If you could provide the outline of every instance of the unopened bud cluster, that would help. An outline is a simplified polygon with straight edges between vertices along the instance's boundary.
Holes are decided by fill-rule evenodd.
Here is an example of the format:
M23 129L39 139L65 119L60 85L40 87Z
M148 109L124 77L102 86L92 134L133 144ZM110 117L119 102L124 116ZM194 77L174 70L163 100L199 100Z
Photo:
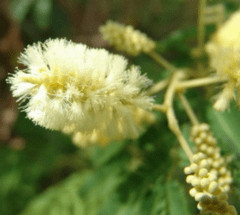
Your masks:
M193 163L189 166L184 169L185 174L189 174L186 179L187 183L189 183L194 187L189 191L190 195L194 197L196 201L200 201L203 196L207 195L212 196L216 196L221 194L222 190L219 185L217 181L217 174L213 171L211 169L211 165L208 159L206 154L199 152L193 156Z
M193 155L192 164L184 169L185 174L189 174L186 179L187 183L191 184L193 187L189 192L191 196L195 197L195 200L199 202L198 207L201 211L210 211L209 208L213 211L219 212L212 205L211 201L216 198L217 199L221 197L224 193L230 191L230 186L232 179L230 171L226 168L226 164L230 162L230 158L223 158L220 153L220 149L217 145L217 140L213 136L208 124L202 124L193 126L191 133L191 138L195 144L197 153ZM210 203L205 207L205 203L201 203L204 198L210 199ZM208 213L211 214L226 214L224 213ZM225 203L219 203L222 201L217 201L220 205ZM224 205L225 209L227 210L228 206ZM233 212L229 214L234 214Z
M212 174L216 175L218 184L220 185L223 190L223 191L228 192L230 189L230 184L232 183L232 179L231 172L228 170L226 165L231 161L231 157L222 157L220 152L220 148L217 145L217 141L215 137L213 137L213 135L208 124L204 124L197 125L193 127L191 133L191 137L196 146L197 152L201 152L206 154L207 156L207 160L209 164L210 165L209 170Z
M155 49L156 45L154 41L147 37L147 35L143 33L138 30L136 30L131 26L125 26L121 24L110 20L106 24L106 25L100 27L100 31L102 34L104 39L110 42L111 45L115 46L115 48L121 51L124 51L131 55L135 56L141 54L139 53L143 52L147 53L152 51Z
M205 195L201 200L198 205L198 207L201 211L201 215L238 215L234 206L228 204L227 199L228 201L228 195L225 193L224 193L220 195L216 197L217 196L208 197L210 196Z

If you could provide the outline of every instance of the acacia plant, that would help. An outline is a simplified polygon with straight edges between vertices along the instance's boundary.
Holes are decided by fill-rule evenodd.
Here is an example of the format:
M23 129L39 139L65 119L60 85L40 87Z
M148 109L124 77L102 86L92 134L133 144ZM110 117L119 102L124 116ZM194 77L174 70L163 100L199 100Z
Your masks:
M191 50L192 60L191 66L185 67L179 67L162 57L157 48L158 44L143 33L130 26L126 26L110 20L100 28L103 38L119 51L125 52L131 56L138 56L143 53L149 56L161 66L154 72L162 78L155 84L146 75L142 75L138 66L130 65L125 57L115 54L110 54L107 50L90 48L85 45L74 43L65 39L49 39L43 43L39 43L28 46L19 58L19 62L24 65L25 69L19 69L7 80L15 97L23 104L22 109L33 122L48 129L60 131L69 134L76 145L80 147L87 147L99 145L103 146L101 150L108 152L101 168L94 173L79 173L78 177L71 179L58 191L70 195L72 199L65 208L66 214L70 211L74 214L177 214L189 214L194 211L193 202L184 189L189 189L189 195L194 198L200 214L211 215L237 215L237 210L228 198L232 191L233 176L228 166L235 155L223 156L221 152L221 146L212 131L208 122L202 122L203 115L198 116L195 110L199 111L206 103L194 105L194 96L188 97L188 91L198 91L206 88L210 95L210 89L215 89L219 91L212 99L214 110L220 112L229 110L231 100L235 100L237 105L240 106L240 11L235 11L226 21L224 4L220 3L207 4L206 0L199 0L199 6L197 36L197 46ZM159 122L166 119L169 128L178 141L185 155L175 145L161 146L161 142L167 136L159 130L159 137L155 139L149 130L145 136L146 125L157 127ZM64 214L58 207L46 202L38 210L36 205L40 204L41 198L28 208L23 214L43 214L48 210L47 214ZM123 159L118 141L140 138L140 146L127 142L132 148L125 145L131 154L130 164ZM182 120L181 107L183 107L189 120L187 128L191 131L187 134L180 125L178 117ZM214 25L216 30L206 43L205 31L208 24ZM64 194L58 195L50 192L49 197L43 196L42 198L55 199L65 203ZM100 180L103 185L98 190L97 183L91 175L100 174ZM184 183L184 175L178 172L178 165L182 168L186 176ZM151 141L160 145L158 147L151 145ZM170 157L172 162L165 158ZM191 185L182 185L186 182ZM71 183L71 189L67 186Z

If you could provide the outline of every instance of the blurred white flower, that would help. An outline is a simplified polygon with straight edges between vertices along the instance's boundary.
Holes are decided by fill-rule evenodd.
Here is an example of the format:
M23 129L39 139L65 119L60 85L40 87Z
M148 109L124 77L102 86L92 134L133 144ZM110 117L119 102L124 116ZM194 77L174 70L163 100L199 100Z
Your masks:
M214 108L219 111L226 110L229 106L230 101L235 98L235 94L234 90L237 88L239 94L240 84L240 28L236 26L240 26L240 11L237 11L228 19L212 37L210 41L206 45L206 50L210 58L210 66L214 68L219 75L229 80L224 86L222 93L218 95L216 103L214 104ZM240 100L238 95L238 104L240 104Z
M27 67L22 70L17 69L15 74L8 78L14 97L19 97L18 101L28 101L24 108L28 118L32 119L35 123L50 129L57 130L63 130L70 127L72 131L88 133L95 131L102 131L109 136L113 136L121 130L125 138L133 138L137 137L139 132L138 123L135 118L134 113L135 109L140 108L147 110L151 110L153 99L147 96L142 90L152 83L146 76L141 75L138 67L132 66L127 69L127 60L122 56L110 54L105 49L91 49L84 45L71 42L64 39L50 39L43 43L38 43L27 47L20 57L19 62Z
M156 44L154 41L147 37L147 35L143 33L138 30L136 30L131 26L126 26L116 22L109 20L106 24L106 25L100 27L100 31L102 34L104 39L110 42L110 44L114 46L119 50L124 51L131 55L135 56L140 54L142 52L148 53L154 50L156 46Z

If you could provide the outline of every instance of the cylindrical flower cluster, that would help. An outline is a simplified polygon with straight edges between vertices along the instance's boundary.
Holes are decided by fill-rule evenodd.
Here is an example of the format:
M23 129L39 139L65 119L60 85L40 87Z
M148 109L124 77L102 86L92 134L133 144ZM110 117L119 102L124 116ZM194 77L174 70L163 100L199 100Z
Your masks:
M102 34L104 39L110 42L111 45L115 46L115 48L121 51L124 51L131 55L135 56L140 54L142 52L148 53L154 50L156 46L155 42L149 38L143 33L138 30L136 30L131 26L125 26L119 23L109 20L106 24L106 25L100 27L100 31Z
M209 172L216 175L217 179L217 182L222 189L227 193L230 189L230 185L232 182L232 178L231 173L227 168L227 164L231 161L228 156L225 158L221 156L220 149L217 145L217 141L215 137L213 137L213 135L208 124L203 123L199 125L193 126L191 133L191 138L195 144L197 151L197 152L201 152L206 154L208 163L209 163Z
M187 183L191 184L193 187L189 192L191 196L193 196L198 203L197 206L201 213L201 215L237 215L236 211L234 206L229 205L227 201L228 195L222 190L224 190L220 185L218 181L217 174L211 170L211 163L209 160L207 155L201 152L199 152L193 156L193 163L189 166L184 169L185 174L190 174L186 179Z
M124 57L117 55L110 54L105 49L92 49L84 45L71 42L64 39L50 39L43 43L38 43L27 47L20 57L18 61L26 67L21 70L17 69L15 74L8 78L14 97L18 97L18 101L25 103L24 109L27 113L27 117L31 119L36 123L49 129L58 130L68 130L68 132L80 132L84 135L91 136L95 134L100 134L110 139L115 139L120 133L122 138L137 138L141 129L136 111L140 109L145 110L151 110L153 99L145 94L144 89L152 83L145 75L141 75L138 67L132 66L127 69L128 63Z
M208 197L210 196L205 195L201 200L198 205L198 209L199 207L201 210L201 215L237 215L237 212L234 206L228 204L227 199L228 201L228 196L226 193L222 193L222 194L216 197L217 196Z
M221 200L225 193L230 190L230 185L232 181L231 172L226 168L226 164L230 162L231 159L229 157L223 158L220 153L220 149L217 145L217 140L213 136L208 124L203 123L198 125L193 126L191 132L190 136L192 140L195 144L197 153L193 155L192 163L184 169L185 174L189 174L186 179L187 183L191 184L193 187L189 192L191 196L193 196L198 203L198 207L202 214L215 214L224 215L231 214L235 215L234 210L236 209L232 206L229 206L225 200ZM207 199L209 201L204 201ZM222 211L219 209L222 208Z
M215 172L211 171L211 165L208 159L207 160L207 155L201 152L199 152L193 156L193 163L189 166L184 169L185 174L189 174L186 179L187 183L189 183L194 187L189 191L190 195L194 197L196 201L200 201L202 197L206 195L211 196L216 196L221 194L222 193L222 189L220 187L218 182L217 181L217 176Z

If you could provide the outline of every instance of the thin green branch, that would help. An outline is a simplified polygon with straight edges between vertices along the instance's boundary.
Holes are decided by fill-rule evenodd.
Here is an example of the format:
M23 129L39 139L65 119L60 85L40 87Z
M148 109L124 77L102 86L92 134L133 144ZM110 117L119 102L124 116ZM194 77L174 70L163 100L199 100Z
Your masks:
M148 53L149 55L150 56L158 63L162 66L166 68L168 70L172 72L174 72L178 69L174 66L160 55L156 52L153 51Z
M207 78L202 78L190 80L184 81L178 83L177 90L180 91L185 89L188 88L201 87L205 85L217 84L219 83L226 82L227 80L227 79L219 77L205 77Z
M166 93L165 99L164 101L164 105L167 109L166 114L168 120L168 124L171 131L175 134L177 138L187 157L189 158L190 162L192 162L193 153L192 152L189 146L180 129L179 126L177 119L174 112L173 105L173 101L176 90L176 87L181 78L183 78L183 74L182 71L177 71L179 72L175 72L172 77L171 82Z
M166 106L159 104L154 104L152 108L152 110L155 110L160 111L165 113L167 111Z
M186 98L183 94L184 93L178 93L179 99L180 97L181 102L183 105L188 116L190 120L193 125L198 125L199 123L199 122L194 112Z
M205 36L205 29L204 16L204 12L206 5L206 0L199 0L198 13L198 48L201 53L203 51Z
M169 79L166 79L162 80L159 82L155 84L150 88L148 89L147 94L149 95L153 95L160 92L161 91L166 88L169 82Z

